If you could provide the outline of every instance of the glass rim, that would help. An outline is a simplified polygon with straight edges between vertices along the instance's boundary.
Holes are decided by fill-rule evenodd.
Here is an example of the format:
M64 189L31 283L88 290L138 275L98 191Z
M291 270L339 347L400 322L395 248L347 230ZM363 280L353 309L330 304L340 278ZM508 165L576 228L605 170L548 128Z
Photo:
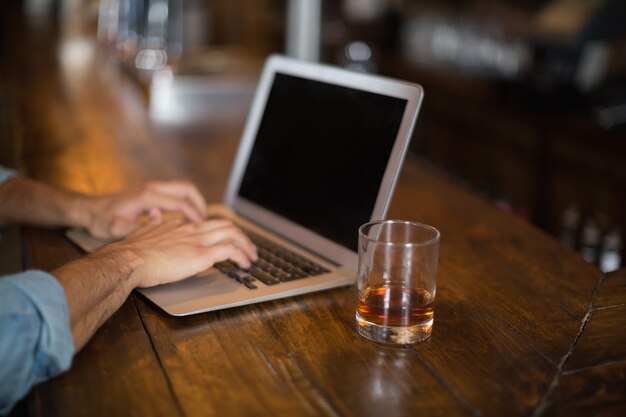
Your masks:
M389 220L376 220L368 222L360 226L358 230L359 236L370 242L374 242L377 244L388 246L401 246L410 247L431 245L439 242L441 235L438 229L427 224L413 221L388 219ZM436 234L434 237L430 239L418 242L406 242L402 243L398 242L388 242L375 239L370 237L363 232L365 228L377 225L382 225L384 224L403 224L413 226L432 231Z

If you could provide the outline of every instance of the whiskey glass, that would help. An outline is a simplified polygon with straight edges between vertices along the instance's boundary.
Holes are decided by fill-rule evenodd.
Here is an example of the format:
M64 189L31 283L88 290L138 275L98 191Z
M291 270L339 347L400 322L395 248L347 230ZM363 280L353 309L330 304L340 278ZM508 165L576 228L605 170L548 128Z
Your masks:
M356 311L357 330L360 335L372 341L389 344L403 345L425 340L431 336L434 317L434 303L436 291L436 276L439 250L440 232L432 226L414 222L401 220L382 220L368 223L359 228L358 266L357 288L358 296L358 305Z

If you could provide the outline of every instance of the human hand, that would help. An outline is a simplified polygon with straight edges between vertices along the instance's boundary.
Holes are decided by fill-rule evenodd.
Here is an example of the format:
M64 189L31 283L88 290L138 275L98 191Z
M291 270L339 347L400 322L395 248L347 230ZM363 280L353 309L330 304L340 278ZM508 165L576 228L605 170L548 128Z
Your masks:
M154 222L161 223L163 211L181 213L188 221L199 222L206 218L206 202L198 190L192 183L185 181L155 181L116 193L98 197L87 197L81 209L84 213L84 226L94 237L110 239L117 239L127 236L141 226L146 214Z
M75 348L79 350L107 318L120 307L134 288L147 287L173 282L193 276L206 270L217 262L229 259L243 268L248 268L251 261L257 260L256 249L242 231L227 220L212 220L193 224L179 219L160 223L153 221L146 224L126 238L107 245L91 254L68 263L52 272L64 288L66 296Z
M152 223L144 226L125 239L107 246L99 251L104 257L111 253L121 259L128 259L132 268L131 278L135 287L148 287L176 281L195 275L210 268L217 262L230 260L247 269L257 258L256 248L244 233L230 221L221 219L185 224L178 220L156 224Z

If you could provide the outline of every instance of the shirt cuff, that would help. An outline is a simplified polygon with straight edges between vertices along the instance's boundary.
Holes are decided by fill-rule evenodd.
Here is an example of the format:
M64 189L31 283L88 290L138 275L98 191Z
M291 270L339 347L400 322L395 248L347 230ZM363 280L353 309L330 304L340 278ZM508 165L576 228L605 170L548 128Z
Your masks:
M0 304L1 322L0 331L0 347L4 357L0 359L0 367L3 381L0 381L0 414L10 410L15 403L29 392L32 386L57 375L70 368L75 349L69 321L68 307L64 290L60 284L51 274L41 271L32 270L1 278Z
M18 176L17 171L10 169L4 167L0 165L0 185L1 185L9 179ZM3 237L3 231L4 230L0 229L0 241Z
M17 171L10 169L4 167L0 165L0 185L5 182L9 179L18 175Z
M69 322L69 312L64 289L54 276L46 272L35 270L31 270L18 274L19 278L12 283L22 291L26 297L30 299L39 312L46 325L40 340L42 353L50 356L51 361L49 369L50 373L49 378L66 370L70 367L75 348Z

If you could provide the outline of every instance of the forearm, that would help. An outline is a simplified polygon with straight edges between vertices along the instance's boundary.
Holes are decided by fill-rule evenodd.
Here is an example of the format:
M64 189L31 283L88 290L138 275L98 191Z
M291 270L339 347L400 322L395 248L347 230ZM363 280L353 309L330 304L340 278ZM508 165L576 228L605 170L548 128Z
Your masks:
M24 178L14 178L0 185L0 226L12 223L20 223L35 224L45 226L84 226L88 222L89 211L84 209L88 199L85 195L65 190Z
M76 349L80 350L97 330L124 302L136 284L133 279L132 274L139 261L132 253L126 250L117 250L114 244L95 253L70 263L52 272L64 288L68 302L71 329Z

